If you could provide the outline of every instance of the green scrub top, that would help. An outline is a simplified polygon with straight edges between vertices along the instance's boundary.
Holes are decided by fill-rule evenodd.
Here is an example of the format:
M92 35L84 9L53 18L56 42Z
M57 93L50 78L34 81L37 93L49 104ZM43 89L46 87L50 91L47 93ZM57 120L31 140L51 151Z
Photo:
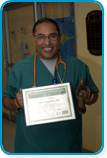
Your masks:
M81 80L81 78L92 91L97 93L98 91L97 87L96 86L91 77L88 67L83 63L79 60L73 57L70 58L68 58L64 59L67 65L67 69L63 83L69 82L71 86L72 93L73 99L76 115L76 119L72 120L56 122L57 123L48 123L39 125L27 126L26 125L25 120L24 111L25 110L21 109L17 112L16 119L16 125L15 146L15 152L18 153L60 153L81 152L82 146L82 119L77 110L76 89L78 86ZM33 65L34 60L34 56L31 56L15 64L10 71L10 73L6 86L4 94L5 96L9 96L11 98L15 98L17 92L21 89L27 88L31 88L33 85L33 81L34 75L33 71L34 69ZM52 74L51 74L40 60L38 56L37 58L36 69L37 73L36 86L42 86L49 85L53 84L53 78ZM63 64L58 66L58 71L60 75L61 78L63 78L64 70Z

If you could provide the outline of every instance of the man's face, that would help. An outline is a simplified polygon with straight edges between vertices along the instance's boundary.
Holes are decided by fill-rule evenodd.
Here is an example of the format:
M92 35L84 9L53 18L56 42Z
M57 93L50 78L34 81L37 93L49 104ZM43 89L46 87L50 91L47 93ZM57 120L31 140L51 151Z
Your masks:
M37 25L34 35L36 47L37 47L40 54L41 58L47 59L51 59L56 57L58 53L59 49L60 36L59 36L55 25L51 23L43 22L45 23L42 23L38 25Z

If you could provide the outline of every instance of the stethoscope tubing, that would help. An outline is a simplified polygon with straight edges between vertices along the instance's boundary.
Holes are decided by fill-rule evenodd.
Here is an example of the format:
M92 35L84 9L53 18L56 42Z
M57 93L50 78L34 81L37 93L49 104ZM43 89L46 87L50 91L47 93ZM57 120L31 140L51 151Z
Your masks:
M34 71L33 69L34 73L33 84L33 87L36 87L37 71L36 69L37 61L37 54L35 54L34 57L34 61L33 65ZM64 68L64 75L66 73L67 69L67 65L63 59L62 59L60 55L58 55L58 57L55 67L56 70L58 70L58 66L59 64L63 64Z

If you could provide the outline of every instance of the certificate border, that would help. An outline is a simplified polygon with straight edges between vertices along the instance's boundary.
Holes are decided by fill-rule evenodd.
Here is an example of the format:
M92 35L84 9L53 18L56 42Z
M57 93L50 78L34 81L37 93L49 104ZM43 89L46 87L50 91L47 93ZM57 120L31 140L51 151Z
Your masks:
M62 121L71 120L76 118L75 113L74 107L73 104L73 100L71 92L70 84L68 83L64 83L62 84L58 84L45 86L32 88L24 89L21 91L23 92L24 104L27 105L27 107L25 106L24 105L25 116L26 124L27 126L40 124L53 123ZM53 89L54 87L56 91L56 89L65 88L67 95L68 103L69 103L68 107L69 105L69 110L70 114L66 116L62 117L64 116L61 116L53 118L45 119L43 122L43 119L35 121L30 121L29 111L28 110L28 93L31 93L31 91L34 92L45 91L49 91Z

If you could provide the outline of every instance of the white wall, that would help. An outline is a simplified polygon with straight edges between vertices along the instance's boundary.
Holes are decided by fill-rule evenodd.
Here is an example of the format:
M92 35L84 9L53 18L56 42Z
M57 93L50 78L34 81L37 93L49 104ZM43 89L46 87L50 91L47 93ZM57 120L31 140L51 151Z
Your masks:
M77 57L81 59L83 61L88 64L89 67L94 80L96 83L99 89L99 98L96 104L91 106L89 106L88 105L86 114L83 115L83 147L91 151L96 151L100 148L101 142L101 130L102 132L101 125L101 112L102 106L101 101L101 97L102 89L101 91L102 83L102 79L101 75L102 71L102 56L95 56L90 54L87 48L86 31L86 14L92 10L101 10L99 4L92 2L88 2L84 3L82 2L78 2L76 3L75 4L75 13L76 31L77 49Z

